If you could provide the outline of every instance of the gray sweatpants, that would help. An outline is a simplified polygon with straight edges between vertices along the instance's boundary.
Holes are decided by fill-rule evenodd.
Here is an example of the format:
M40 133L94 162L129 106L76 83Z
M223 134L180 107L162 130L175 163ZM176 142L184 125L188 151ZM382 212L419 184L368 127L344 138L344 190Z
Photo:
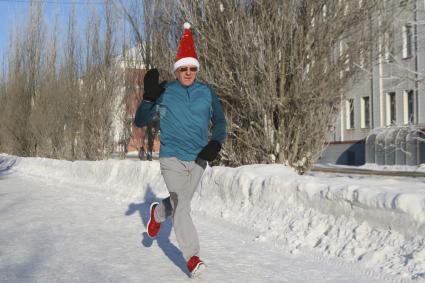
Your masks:
M161 173L164 179L167 188L171 196L162 200L155 210L155 220L162 223L167 217L171 215L173 220L173 225L177 241L180 249L186 261L195 255L199 256L199 249L200 251L198 236L190 214L191 210L191 201L194 193L200 181L207 164L207 162L201 159L194 161L182 161L173 157L169 158L160 158L160 163Z

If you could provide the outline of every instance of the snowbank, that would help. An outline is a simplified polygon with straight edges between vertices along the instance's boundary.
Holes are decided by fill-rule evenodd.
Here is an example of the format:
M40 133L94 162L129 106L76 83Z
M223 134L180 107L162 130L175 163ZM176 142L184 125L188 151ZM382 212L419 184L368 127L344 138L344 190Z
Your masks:
M416 166L410 166L404 165L406 166L394 165L384 165L370 164L368 163L358 167L361 169L365 169L381 171L398 171L417 172L425 172L425 164L420 164Z
M399 171L404 172L410 172L425 173L425 164L413 165L412 166L406 165L380 165L372 163L367 163L363 165L358 166L333 164L329 163L325 163L323 164L317 164L316 167L319 168L330 168L335 169L339 168L346 169L358 169L367 170L380 171L395 172Z
M144 192L149 191L158 197L167 196L165 185L161 176L158 162L138 162L129 160L81 161L73 161L58 160L43 158L24 158L11 156L0 154L0 172L6 172L5 168L12 165L12 170L28 175L40 177L52 180L58 182L78 184L86 186L92 186L94 190L99 190L105 193L109 197L113 197L119 200L124 201L138 199L144 199Z
M258 241L273 241L279 246L293 253L314 251L324 257L337 257L358 263L381 274L401 279L425 280L425 183L423 179L416 179L380 177L355 177L318 173L300 176L290 169L281 165L252 165L236 168L216 167L207 169L192 206L195 211L238 224L256 231ZM92 162L84 161L72 162L38 158L18 158L6 155L0 155L0 176L14 171L22 174L38 176L58 182L66 182L92 186L94 190L99 190L120 201L134 201L152 197L165 197L167 193L159 171L159 162L121 161L113 160Z
M400 279L425 280L425 250L424 246L425 200L425 182L414 179L410 182L384 178L339 177L329 174L311 174L307 176L299 176L286 167L278 165L253 165L233 169L217 167L207 171L197 198L196 209L258 231L258 241L274 241L283 248L295 253L300 251L307 252L313 250L323 255L341 258L354 262L359 262L364 266L380 273L395 276Z

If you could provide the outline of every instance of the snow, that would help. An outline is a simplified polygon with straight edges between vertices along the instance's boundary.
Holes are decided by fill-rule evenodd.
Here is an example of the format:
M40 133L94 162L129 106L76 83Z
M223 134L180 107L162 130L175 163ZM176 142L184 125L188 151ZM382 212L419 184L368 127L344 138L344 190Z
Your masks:
M344 165L339 165L328 163L324 163L326 164L319 164L315 165L319 168L321 167L326 168L337 168L358 169L366 170L383 171L392 171L397 172L395 171L410 172L424 172L425 174L425 164L420 164L415 166L401 165L380 165L372 163L367 163L363 165L358 166Z
M368 163L358 167L362 169L376 170L380 170L385 171L383 170L392 171L400 171L419 172L425 172L425 164L420 164L416 166L410 166L404 165L406 166L396 165L384 165L368 164Z
M196 224L200 231L201 245L209 264L203 278L208 282L311 282L312 277L316 282L401 282L425 282L425 178L404 178L400 177L347 175L317 172L300 175L284 165L252 165L235 168L208 167L192 203ZM102 280L134 282L140 279L136 268L125 260L137 260L148 278L157 278L159 282L176 275L176 282L185 281L184 265L176 264L175 241L170 224L157 244L162 253L144 249L129 247L145 229L140 220L146 225L148 204L155 199L168 196L157 161L110 160L104 161L63 161L40 158L23 158L2 154L0 158L0 194L5 194L0 199L1 223L8 223L0 236L1 243L8 239L14 243L6 246L0 244L1 266L8 265L6 276L2 274L5 269L0 267L0 281L4 278L13 279L13 271L26 268L13 265L2 255L21 248L13 262L20 262L16 257L25 257L27 240L18 241L19 237L31 237L32 228L18 230L13 223L23 220L26 215L20 216L25 207L45 213L37 202L42 203L42 196L52 199L51 214L55 216L49 220L63 230L61 235L51 234L50 238L62 246L55 248L72 254L71 259L53 261L53 267L42 269L44 278L52 276L54 269L64 265L70 270L81 270L86 262L96 266L96 270L106 270ZM107 253L117 266L105 266L94 259L102 256L102 241L116 242L114 249ZM131 223L114 218L124 207L128 216L139 213L140 217ZM97 277L87 269L75 281L95 282ZM77 227L67 227L67 210L86 223L74 223ZM21 199L27 204L20 209L5 209L5 201L18 206ZM230 272L227 263L238 265L237 269L246 271L235 274ZM71 275L62 274L57 281L68 281ZM78 246L88 240L92 244L82 249ZM163 254L175 264L169 268ZM147 260L143 254L153 254L154 259ZM153 267L147 268L153 262L158 265L156 274ZM120 229L127 231L126 238L119 234ZM17 195L15 200L8 198L14 191ZM70 242L57 241L61 237L66 237ZM116 276L127 272L125 280ZM87 229L81 236L78 227ZM16 239L7 234L19 235ZM9 210L15 212L6 217ZM133 229L141 229L139 235ZM5 220L16 218L10 223ZM42 225L42 217L37 224ZM39 282L49 282L40 278ZM17 278L14 282L23 282Z

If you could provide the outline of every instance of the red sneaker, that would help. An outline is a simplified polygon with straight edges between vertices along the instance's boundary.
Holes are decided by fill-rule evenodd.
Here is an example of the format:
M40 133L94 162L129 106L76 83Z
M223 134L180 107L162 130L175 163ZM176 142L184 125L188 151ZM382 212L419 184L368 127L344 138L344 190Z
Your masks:
M161 224L155 221L155 219L154 215L155 209L159 203L157 202L153 202L150 207L150 217L149 221L147 225L147 233L150 238L155 238L157 235L160 229L160 226Z
M205 266L204 262L197 256L192 256L187 263L187 267L190 273L191 273L191 277L196 277Z

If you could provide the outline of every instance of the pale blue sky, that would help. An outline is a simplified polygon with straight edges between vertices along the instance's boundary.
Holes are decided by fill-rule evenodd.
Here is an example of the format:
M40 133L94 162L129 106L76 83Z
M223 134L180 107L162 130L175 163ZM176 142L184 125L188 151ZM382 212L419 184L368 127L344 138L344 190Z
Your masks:
M73 4L76 6L77 20L80 26L83 26L89 12L94 8L101 7L102 0L34 0L34 2L43 2L44 6L45 20L48 25L52 25L54 22L55 14L59 13L60 26L64 27L66 23L68 14ZM30 0L0 0L0 63L2 63L3 55L7 50L10 38L9 34L14 25L21 26L25 24L25 20L27 13Z
M9 30L20 15L22 15L26 9L27 3L22 2L10 1L0 1L0 54L4 54L3 53L7 47L9 39Z

